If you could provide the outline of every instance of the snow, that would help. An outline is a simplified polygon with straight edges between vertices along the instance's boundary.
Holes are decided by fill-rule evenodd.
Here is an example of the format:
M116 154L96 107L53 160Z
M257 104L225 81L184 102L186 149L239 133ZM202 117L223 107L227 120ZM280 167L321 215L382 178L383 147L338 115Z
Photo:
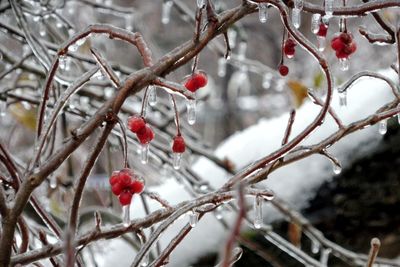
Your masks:
M332 163L326 158L320 155L315 155L289 165L276 171L261 185L270 188L281 198L288 202L297 209L305 207L316 188L324 182L333 178ZM279 148L290 114L284 114L278 117L268 120L262 119L255 125L233 135L223 142L216 151L216 156L229 158L235 165L239 169ZM352 86L348 92L348 106L344 108L339 107L338 94L334 93L332 106L345 125L372 114L381 106L394 98L389 86L382 81L365 77ZM189 266L198 258L210 252L218 252L221 248L227 234L213 214L207 214L178 247L171 256L169 266ZM376 125L347 136L328 150L339 160L344 168L357 158L373 150L378 146L382 136L378 134L378 129ZM229 176L221 169L206 159L200 159L192 168L213 186L217 188L223 184ZM115 250L106 256L101 266L111 266L116 264L120 266L129 266L136 252L122 242L107 242ZM165 183L149 190L158 193L172 204L176 204L191 197L174 179L168 179ZM321 108L308 101L298 109L291 136L292 138L302 131L316 116ZM329 114L324 123L309 137L301 145L317 143L337 130L337 126ZM160 241L164 247L188 221L187 217L182 217L165 232ZM132 213L135 218L145 216L140 202L137 198L132 207ZM265 220L271 221L280 217L276 211L267 209L264 213ZM396 74L392 71L385 71L381 73L392 79L396 80ZM160 204L150 201L151 211L160 208ZM223 213L225 217L232 221L232 214Z

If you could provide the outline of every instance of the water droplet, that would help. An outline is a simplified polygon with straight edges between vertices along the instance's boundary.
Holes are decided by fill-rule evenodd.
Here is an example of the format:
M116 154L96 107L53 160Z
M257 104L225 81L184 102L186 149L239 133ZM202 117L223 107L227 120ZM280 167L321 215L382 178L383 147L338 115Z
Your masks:
M262 209L263 199L261 196L257 195L254 199L254 219L253 224L256 229L260 229L263 223Z
M325 0L325 16L328 20L329 19L333 16L333 10L334 0Z
M320 245L319 241L315 239L311 239L311 251L314 255L315 254L319 253L320 249Z
M182 154L180 153L173 153L173 167L175 170L179 170L180 169Z
M205 4L205 0L197 0L197 6L198 8L202 8Z
M45 35L46 37L46 25L42 22L44 21L40 21L39 28L39 32L40 36L44 37Z
M317 44L318 50L322 52L323 51L325 50L326 44L326 37L324 36L317 36Z
M228 40L229 38L230 45L232 49L236 46L237 33L236 30L232 29L229 29L227 34L228 36Z
M311 32L315 34L317 34L319 31L321 19L321 15L317 13L312 15L311 26Z
M226 73L227 60L223 57L222 57L218 59L218 76L221 77L225 77Z
M194 99L190 100L188 100L187 107L187 120L189 124L190 125L194 125L196 121L196 100Z
M169 0L165 1L164 0L162 7L162 15L161 22L164 24L168 24L170 21L170 16L171 10L173 3L173 1Z
M247 42L243 41L239 43L238 52L238 59L241 60L245 59L246 58Z
M50 188L54 189L57 188L57 177L54 175L52 175L49 180L49 184Z
M347 71L349 68L349 59L347 58L340 58L339 61L340 65L340 69L343 71Z
M61 21L57 21L56 23L56 27L60 29L61 28L63 27L63 23Z
M122 207L122 218L123 224L125 227L129 226L130 222L130 205L126 205Z
M385 119L386 120L381 120L378 124L378 128L379 134L384 135L387 133L387 120Z
M343 168L339 165L335 163L333 163L333 171L335 175L339 175L341 173L342 169Z
M271 85L271 82L273 77L272 73L265 73L263 76L262 85L264 89L269 89Z
M332 250L329 248L324 249L321 253L320 262L323 267L328 266L328 264L329 256Z
M114 92L114 89L110 87L106 87L108 88L105 88L104 94L105 98L109 99L110 98L111 98Z
M214 213L217 220L221 220L223 217L222 211L223 213L223 208L222 206L218 206L215 211L215 213Z
M197 225L198 221L198 216L197 212L196 212L192 210L192 211L189 212L189 223L192 228L193 228Z
M344 92L339 92L339 105L342 107L346 107L347 105L347 91L342 91Z
M261 23L266 23L268 19L268 7L266 3L259 3L258 7L259 9L259 19Z
M149 144L142 144L141 147L141 162L142 164L146 164L148 163L149 153Z
M303 9L304 1L302 0L294 0L294 5L295 9L301 10Z
M157 94L155 86L149 86L148 93L149 94L148 97L148 102L150 106L155 106L157 102Z
M301 22L301 11L299 9L295 8L292 11L292 22L294 27L298 29L300 28Z

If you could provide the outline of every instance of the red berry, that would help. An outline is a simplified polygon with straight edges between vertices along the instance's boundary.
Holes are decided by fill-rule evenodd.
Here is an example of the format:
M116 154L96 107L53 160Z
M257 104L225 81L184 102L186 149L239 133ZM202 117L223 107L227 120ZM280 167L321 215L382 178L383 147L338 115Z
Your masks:
M353 41L350 46L351 49L351 53L353 53L357 50L357 46L355 42Z
M138 180L133 180L130 185L130 190L132 194L139 194L144 191L144 186L143 182L142 182Z
M342 50L344 48L344 44L340 38L338 37L336 37L332 39L331 44L332 49L334 49L336 51Z
M348 44L352 42L352 38L353 39L351 34L343 32L343 33L340 34L340 39L344 42L342 43Z
M184 85L189 91L194 92L203 87L206 86L206 85L208 81L207 75L203 72L196 72L188 77Z
M119 184L120 182L123 187L129 186L134 175L133 171L131 169L125 168L126 169L122 169L119 174Z
M132 116L128 118L128 127L132 132L136 133L143 129L145 126L146 125L144 119L142 117L136 116Z
M328 26L326 24L322 23L320 23L318 32L317 33L318 36L325 37L327 36Z
M150 127L146 125L144 129L137 133L137 136L141 144L147 144L153 140L154 138L154 133Z
M289 68L285 65L282 64L278 66L280 67L278 68L279 72L282 76L286 76L289 72Z
M183 137L179 135L176 135L173 140L172 151L175 153L181 153L185 152L185 142Z
M120 195L123 190L123 185L121 183L118 183L114 184L111 188L111 192L112 190L113 194L117 196Z
M295 54L295 48L296 44L294 40L290 38L285 41L283 49L284 54L289 58L292 58Z
M350 57L348 56L350 55L344 52L342 51L344 50L339 50L341 51L336 51L336 57L340 59L346 58Z
M118 182L119 182L120 178L119 177L119 171L113 171L112 175L109 180L110 185L112 185L112 186Z
M123 192L119 195L119 200L121 205L124 206L129 205L131 202L133 194L128 191L125 191Z

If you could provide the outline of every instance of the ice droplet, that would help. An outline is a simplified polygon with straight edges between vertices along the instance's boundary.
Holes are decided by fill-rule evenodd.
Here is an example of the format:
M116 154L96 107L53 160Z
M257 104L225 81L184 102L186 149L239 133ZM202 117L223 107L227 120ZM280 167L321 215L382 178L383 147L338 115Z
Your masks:
M379 134L384 135L387 133L387 120L385 119L386 120L381 120L378 125L378 128Z
M340 60L339 58L340 68L343 71L347 71L349 68L349 59L347 58L341 58Z
M316 239L311 239L311 251L314 255L315 254L319 253L320 249L320 245L319 241L315 240Z
M263 76L262 85L264 89L269 89L271 85L272 77L273 77L271 73L265 73Z
M130 205L126 205L122 207L122 218L123 224L125 227L129 226L130 222Z
M344 92L339 92L339 105L342 107L346 107L347 105L347 91L342 91Z
M39 28L39 32L40 36L44 37L45 35L46 37L46 26L43 21L40 21Z
M225 77L226 73L226 67L227 63L226 62L227 60L223 57L222 57L218 59L218 76L221 77Z
M257 195L254 199L254 219L253 224L256 229L260 229L263 223L262 211L262 207L263 199L261 196Z
M180 153L173 153L173 167L175 170L179 170L180 169L182 154Z
M266 23L268 19L268 7L266 3L259 3L258 7L259 9L259 19L261 23Z
M189 223L192 228L193 228L197 225L198 221L198 216L197 212L196 212L192 210L192 211L189 212Z
M333 162L333 171L335 175L339 175L341 173L342 169L342 167L340 165Z
M325 0L325 15L328 19L332 17L333 15L333 8L334 0Z
M192 99L193 100L189 100L187 104L187 120L189 124L190 125L194 125L196 121L196 100Z
M329 248L327 248L325 249L321 252L320 262L323 267L327 266L329 258L329 256L332 250Z
M324 36L317 36L317 44L318 50L322 52L323 51L325 50L326 44L326 37Z
M114 92L114 89L112 87L109 87L105 88L104 94L105 98L109 99L110 98L111 98Z
M217 220L221 220L223 218L223 214L222 213L223 209L222 206L218 206L215 211L215 213L214 213Z
M148 93L149 94L148 97L148 102L150 106L155 106L157 103L157 94L155 86L149 86Z
M142 144L141 147L141 162L142 164L146 164L148 163L149 153L149 144Z
M203 8L203 7L205 4L205 0L197 0L197 7L199 8Z
M173 3L173 1L169 0L165 1L164 0L162 7L162 15L161 22L164 24L168 24L170 21L170 16L171 10Z
M295 9L301 10L303 9L304 1L302 0L294 0L294 5Z
M292 22L294 27L298 29L300 28L301 22L301 11L299 9L295 8L292 11Z
M311 26L311 32L315 34L317 34L319 30L320 27L321 15L317 13L312 15Z

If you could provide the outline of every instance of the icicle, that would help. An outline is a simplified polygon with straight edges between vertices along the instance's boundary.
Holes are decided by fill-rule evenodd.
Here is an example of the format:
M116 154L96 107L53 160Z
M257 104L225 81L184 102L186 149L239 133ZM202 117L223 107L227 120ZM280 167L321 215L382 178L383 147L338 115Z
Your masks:
M150 106L155 106L157 102L157 94L155 86L149 86L148 93L149 94L148 97L148 102Z
M60 69L65 70L67 65L67 57L66 55L63 55L59 56L59 65Z
M328 266L329 254L330 254L332 250L329 248L324 249L321 253L320 262L323 267Z
M42 37L46 36L46 26L43 21L44 20L41 20L39 26L39 33L41 37L42 35Z
M194 99L192 100L188 100L187 107L187 120L190 125L194 125L196 121L196 100Z
M4 117L6 115L7 103L6 99L4 100L0 100L0 117Z
M114 92L114 89L111 87L107 87L106 89L105 87L104 95L106 99L107 99L111 98Z
M141 267L145 267L148 266L149 262L149 254L147 253L148 254L144 255L141 261L140 265Z
M205 4L205 0L197 0L197 7L199 8L203 8L203 7Z
M125 17L125 26L126 30L131 31L133 31L133 15L129 15Z
M222 206L218 206L215 211L215 213L214 213L217 220L221 220L223 218L223 214L222 213L223 209Z
M218 59L218 76L221 77L225 77L226 73L226 64L227 66L226 62L227 60L223 57L222 57Z
M173 3L173 1L169 0L165 1L164 0L162 7L162 17L161 22L164 24L168 24L170 21L170 16L171 10Z
M189 223L192 228L193 228L197 225L198 221L198 216L197 212L196 212L193 210L189 212Z
M311 251L314 255L315 254L319 253L320 249L320 245L321 246L318 240L317 240L313 238L311 238Z
M339 19L339 30L340 32L344 32L345 30L345 19L346 18L342 17Z
M129 226L130 222L130 205L126 205L122 207L122 218L123 224L125 227Z
M301 11L303 9L304 1L302 0L294 0L294 8L299 10Z
M256 229L260 229L263 223L262 210L262 206L263 200L262 196L257 195L254 199L254 219L253 224Z
M272 77L273 77L271 73L265 73L263 76L262 85L264 89L269 89L271 85Z
M246 41L242 41L239 43L238 54L238 59L241 60L242 60L246 58L247 43Z
M386 120L381 120L378 125L379 133L379 134L384 135L387 133L387 120L385 119Z
M317 34L319 32L321 17L321 15L317 13L312 15L311 28L312 33Z
M173 167L175 170L179 170L180 168L181 161L182 155L182 153L173 153Z
M342 169L342 167L338 164L334 162L332 162L333 164L333 171L335 175L339 175L341 173Z
M326 44L326 37L324 36L317 36L317 44L318 50L322 52L323 51L325 50Z
M339 92L339 104L342 108L343 107L347 106L347 91L342 91L344 92Z
M325 15L328 19L332 17L333 15L333 10L334 0L325 0Z
M237 32L233 29L229 29L228 32L228 37L230 44L230 45L232 49L236 46Z
M349 68L349 59L347 58L340 58L339 61L340 65L340 69L343 71L347 71Z
M259 19L261 23L266 23L268 19L268 7L266 3L260 3L258 4L259 12Z
M49 185L51 189L53 189L57 188L57 177L54 175L52 175L49 180Z
M301 11L299 9L295 8L292 11L292 22L294 27L298 29L299 27L300 29L301 21Z
M146 164L148 163L149 153L149 144L142 144L141 147L141 162L142 164Z

